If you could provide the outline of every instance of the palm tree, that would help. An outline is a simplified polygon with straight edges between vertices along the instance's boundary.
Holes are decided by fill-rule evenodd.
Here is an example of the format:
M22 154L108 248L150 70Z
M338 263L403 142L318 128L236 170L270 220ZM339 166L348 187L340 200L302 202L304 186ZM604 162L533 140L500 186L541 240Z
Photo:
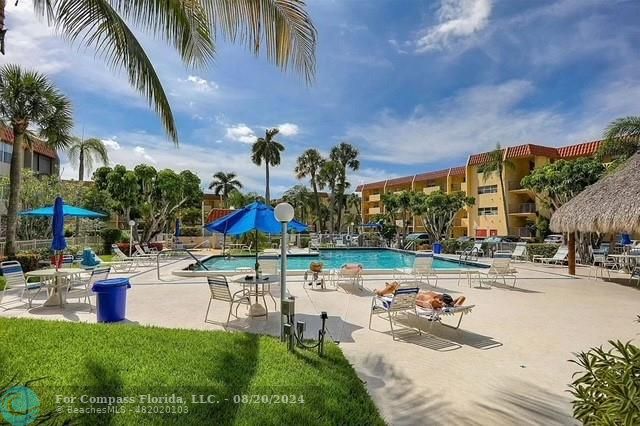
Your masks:
M341 226L342 211L346 206L345 201L345 191L349 185L346 179L347 169L348 168L356 172L359 168L360 164L357 158L359 153L357 148L350 144L343 142L337 146L333 147L330 153L330 159L338 164L339 170L339 175L337 185L337 210L338 214L337 223L337 229L340 230Z
M223 33L225 39L246 45L252 53L257 55L263 47L267 50L267 59L283 70L291 68L302 74L309 83L313 80L315 72L315 53L317 32L306 10L305 2L298 0L233 0L146 1L97 0L91 1L65 0L33 0L35 13L52 25L68 40L95 50L96 55L102 56L111 67L124 70L132 87L145 97L159 115L169 137L177 144L178 136L172 111L159 77L144 49L129 25L146 33L153 38L162 38L176 50L188 67L200 67L211 63L216 54L216 33ZM6 0L0 0L0 53L4 54Z
M10 166L10 187L8 204L5 254L9 256L15 256L15 248L14 244L16 235L19 198L21 189L21 176L24 160L24 143L31 144L35 136L33 131L28 128L32 126L38 128L38 136L45 138L48 144L55 149L67 147L71 142L72 116L71 106L69 100L53 86L46 76L36 72L22 70L18 65L5 65L0 70L0 120L1 124L11 128L13 132L13 153Z
M263 161L265 163L266 175L266 185L265 196L266 204L270 204L270 191L269 182L270 184L269 169L270 166L278 166L281 161L280 153L284 151L284 146L272 138L280 132L276 127L265 131L265 137L258 138L252 147L252 160L256 165L261 166Z
M609 124L604 133L604 142L598 152L598 158L602 161L607 157L614 159L616 164L630 157L640 149L640 116L629 116L621 118L615 120Z
M296 217L300 219L302 222L306 222L307 212L307 206L311 203L309 203L311 194L308 190L306 186L302 185L296 185L286 191L285 191L282 198L287 202L291 204L296 212Z
M84 181L85 171L88 175L92 170L95 162L99 162L105 165L109 163L109 158L107 148L101 140L94 138L83 140L74 136L71 146L68 149L68 156L71 164L78 167L79 176L78 174L79 181Z
M495 149L488 153L488 158L487 162L481 165L477 170L483 175L483 179L489 179L493 174L497 174L500 184L505 218L505 222L507 230L507 235L509 232L509 219L507 203L507 194L505 193L504 176L504 171L506 168L513 169L514 165L512 162L504 158L504 150L498 142Z
M325 161L317 149L308 149L303 154L298 157L295 169L296 176L299 180L309 176L311 185L313 192L315 205L316 219L320 230L323 231L320 208L320 199L318 191L318 175Z
M358 217L357 221L360 225L362 214L362 200L359 195L355 193L350 193L347 197L346 201L347 209L352 211L353 214Z
M334 161L325 161L318 175L318 185L321 189L328 187L330 191L329 196L329 219L331 232L335 232L334 215L336 208L336 195L338 188L338 184L340 177L340 165Z
M237 176L234 172L226 173L221 171L214 174L211 182L208 187L210 190L214 190L214 194L220 196L224 201L224 206L228 208L229 196L232 192L241 190L243 187L242 183L236 178Z

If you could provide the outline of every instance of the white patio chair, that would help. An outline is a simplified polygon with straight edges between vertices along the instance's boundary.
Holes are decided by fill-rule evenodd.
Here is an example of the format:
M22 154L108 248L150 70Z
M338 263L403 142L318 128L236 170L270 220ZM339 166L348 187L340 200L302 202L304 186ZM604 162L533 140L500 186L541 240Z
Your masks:
M364 290L364 286L362 273L364 269L361 264L346 264L342 265L340 269L334 273L334 282L336 287L343 283L343 282L351 284L355 288L362 290Z
M95 282L98 281L107 279L110 272L110 268L100 268L92 270L89 276L83 279L70 280L67 288L66 299L75 298L79 300L82 299L89 305L91 313L93 310L93 306L90 298L92 295L92 287Z
M537 261L547 264L561 264L567 261L569 251L567 246L560 246L556 252L553 257L545 257L541 255L534 255L532 259L534 263Z
M374 296L372 300L369 322L369 329L371 329L371 324L373 315L386 315L390 324L393 340L396 340L395 335L395 330L393 326L393 320L398 313L406 313L411 312L418 316L416 300L420 288L414 287L410 288L406 288L400 288L391 296ZM419 328L417 333L422 334Z
M511 267L511 253L507 252L495 252L490 268L485 272L480 272L480 287L482 287L483 278L490 282L496 282L501 278L505 286L507 285L506 280L508 278L513 278L513 283L512 287L515 287L517 279L517 270Z
M436 271L433 267L433 252L418 252L415 256L413 264L411 268L400 268L394 269L393 275L395 280L402 281L407 281L412 279L418 282L424 282L424 278L427 284L431 286L430 277L435 278L434 287L438 286L437 285L438 276Z
M145 253L148 254L152 254L157 255L158 251L156 247L152 247L150 246L146 243L142 243L142 247Z
M229 303L229 309L225 327L228 325L234 304L236 305L234 316L238 317L237 313L238 307L242 304L246 304L248 308L251 304L249 296L249 291L245 289L239 290L232 294L225 276L221 275L217 276L211 276L207 277L210 294L209 302L205 316L204 322L210 322L208 319L210 309L213 300L217 300Z
M22 288L20 300L24 300L26 294L29 308L31 308L33 299L35 299L44 288L48 296L49 292L47 286L42 282L28 282L24 274L21 264L16 261L6 261L1 263L0 264L0 269L6 281L3 296L8 288Z
M481 247L482 247L482 242L480 241L476 241L473 246L473 247L469 249L461 250L456 251L456 254L463 256L466 258L471 258L476 257L474 258L478 259L478 257L484 256L484 252Z
M592 257L593 259L592 264L590 269L589 267L589 276L590 278L592 269L594 273L594 278L598 279L598 274L603 280L605 269L607 273L609 278L611 278L611 270L619 267L618 263L613 259L609 257L607 251L602 249L592 250Z
M513 260L519 260L526 261L527 259L527 253L526 249L527 247L527 243L525 242L519 242L518 244L517 242L514 250L511 254L512 261Z

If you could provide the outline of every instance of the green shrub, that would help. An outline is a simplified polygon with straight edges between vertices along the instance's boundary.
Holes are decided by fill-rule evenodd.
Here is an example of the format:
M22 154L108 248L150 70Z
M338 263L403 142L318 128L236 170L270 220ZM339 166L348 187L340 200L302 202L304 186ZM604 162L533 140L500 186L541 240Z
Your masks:
M473 247L474 243L473 241L469 241L461 242L456 239L450 239L442 241L444 253L449 254L454 254L458 251L469 249Z
M6 278L2 276L0 276L0 292L2 289L3 291L6 286Z
M181 236L189 237L190 236L201 236L202 234L202 228L199 226L184 226L182 227L181 228Z
M587 352L582 352L577 355L577 359L570 361L581 367L582 370L573 375L575 379L570 386L570 393L574 396L573 407L573 416L586 425L640 425L640 358L640 348L629 343L623 343L619 341L608 341L613 347L606 351L601 347L592 349Z
M310 240L310 237L300 237L300 247L303 248L308 248Z
M532 260L534 255L535 256L539 255L543 257L553 257L557 250L559 246L556 244L534 243L529 243L526 250L527 254L529 260Z
M24 272L32 271L40 268L39 261L43 259L40 252L18 252L15 257L9 260L14 260L18 261L21 265Z
M111 253L111 245L119 241L121 237L122 232L118 229L104 229L101 234L103 241L103 253Z

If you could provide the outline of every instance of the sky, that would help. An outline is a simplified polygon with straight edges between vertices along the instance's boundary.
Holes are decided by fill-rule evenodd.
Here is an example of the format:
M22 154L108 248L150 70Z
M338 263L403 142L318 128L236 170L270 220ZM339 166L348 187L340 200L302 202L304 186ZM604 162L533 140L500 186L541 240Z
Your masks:
M617 117L640 114L640 0L308 0L308 9L318 31L317 77L309 86L300 75L279 70L262 55L255 57L243 46L220 42L214 63L204 69L186 69L172 49L147 33L139 38L156 67L172 105L181 141L177 147L165 136L159 120L142 97L130 88L126 79L88 51L69 44L34 16L31 1L7 2L6 56L0 57L0 63L15 63L46 73L73 102L76 136L101 138L107 144L112 164L150 164L158 168L191 169L207 186L216 171L236 172L247 190L264 192L264 169L250 162L251 143L269 127L280 127L279 141L286 146L281 165L271 171L271 190L276 196L298 182L293 171L297 157L307 148L317 148L326 156L331 147L345 140L360 149L361 169L348 175L353 187L362 183L465 164L469 154L490 150L498 143L507 146L529 143L560 146L598 139L609 122ZM77 178L77 171L61 152L62 177Z

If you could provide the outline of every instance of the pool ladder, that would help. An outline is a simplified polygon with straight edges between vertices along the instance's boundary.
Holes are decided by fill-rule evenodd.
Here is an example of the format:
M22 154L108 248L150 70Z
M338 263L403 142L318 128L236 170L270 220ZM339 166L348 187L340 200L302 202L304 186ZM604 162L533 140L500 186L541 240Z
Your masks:
M197 264L205 270L209 270L196 256L187 249L167 249L159 252L156 257L157 269L157 277L160 281L160 260L159 262L160 255L171 253L187 253L190 257L194 259Z

